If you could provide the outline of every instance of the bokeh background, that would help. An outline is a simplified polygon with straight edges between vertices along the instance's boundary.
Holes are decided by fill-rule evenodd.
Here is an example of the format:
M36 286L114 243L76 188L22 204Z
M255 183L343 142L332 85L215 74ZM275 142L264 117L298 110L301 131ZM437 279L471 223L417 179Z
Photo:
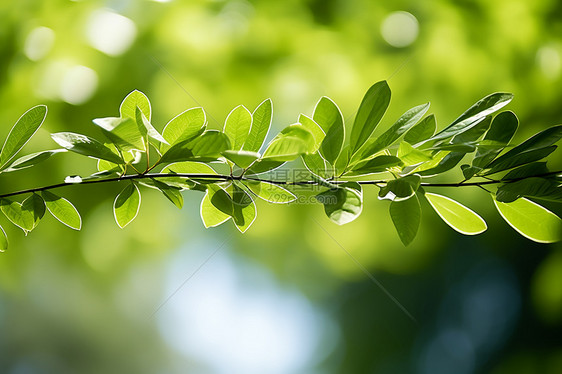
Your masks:
M376 190L367 190L363 216L343 228L330 223L319 205L269 206L258 202L258 220L244 236L230 224L205 231L198 215L200 192L185 193L185 208L180 211L154 192L144 192L140 216L123 231L117 228L110 208L121 185L98 185L59 190L81 210L85 223L81 232L74 232L48 217L27 237L3 218L0 222L10 236L10 249L0 256L0 372L13 374L44 373L319 373L560 373L562 366L562 249L560 244L538 245L521 237L501 220L487 194L477 189L450 193L488 219L489 231L477 237L462 237L442 223L432 211L425 209L419 236L408 248L402 246L388 216L388 202L376 201ZM295 122L299 113L310 114L317 100L325 94L336 101L350 123L364 92L372 83L387 78L394 94L384 124L392 123L404 110L429 100L442 128L482 96L499 90L515 93L511 106L521 120L518 141L562 120L562 2L555 0L372 1L368 0L218 0L162 1L108 0L104 1L22 0L0 2L0 139L26 109L41 103L50 106L46 123L26 147L27 152L56 148L47 133L65 130L97 135L92 118L117 115L120 101L130 90L141 89L152 100L154 125L160 129L174 116L189 107L204 106L211 126L219 129L230 109L242 103L252 110L265 98L273 98L275 130ZM95 162L65 153L31 170L0 176L1 192L61 181L65 176L95 170ZM562 162L555 157L551 167L560 169ZM560 215L560 205L549 205Z

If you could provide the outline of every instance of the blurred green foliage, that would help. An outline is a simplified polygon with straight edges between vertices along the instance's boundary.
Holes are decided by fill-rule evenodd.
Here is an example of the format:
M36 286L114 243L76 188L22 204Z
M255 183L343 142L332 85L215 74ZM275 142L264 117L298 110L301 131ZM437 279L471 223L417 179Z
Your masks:
M0 257L0 371L9 373L124 372L138 373L206 371L204 358L182 354L162 337L161 324L166 308L183 298L180 292L154 316L150 316L172 292L166 287L167 267L178 248L197 245L210 236L229 240L225 252L268 269L280 286L298 290L337 325L334 345L328 345L314 371L325 373L449 373L557 373L562 359L562 294L560 244L541 246L516 236L497 215L488 224L495 229L476 238L460 238L434 215L424 215L420 235L411 247L403 248L387 216L387 203L377 201L374 191L365 194L366 212L350 226L330 227L320 206L259 206L260 218L243 237L221 229L204 231L197 214L200 196L188 194L181 214L155 193L144 198L138 219L121 231L110 217L112 199L123 186L109 185L64 191L84 214L84 230L79 234L50 219L27 237L7 226L12 249ZM430 100L440 128L488 92L503 91L516 94L511 106L521 120L519 140L562 120L562 4L556 0L436 1L303 0L269 1L110 1L24 0L0 3L0 115L2 140L21 113L36 104L47 104L50 110L42 131L93 133L92 118L118 115L118 102L134 88L144 91L154 103L153 124L160 129L176 112L202 105L211 116L210 127L220 128L227 114L239 103L254 108L267 97L273 98L275 131L297 120L294 113L310 114L316 101L324 94L336 100L346 118L352 118L363 93L373 82L388 78L395 97L384 121L388 125L407 109ZM40 168L0 177L1 192L56 182L86 167L81 157L69 156L47 160ZM394 11L407 11L416 17L420 30L412 44L402 48L393 47L381 35L381 24ZM482 190L464 191L457 198L493 218L493 204ZM418 321L414 324L361 270L346 251L371 272ZM25 147L28 152L54 148L48 136L37 136ZM558 157L550 167L559 171L562 163ZM215 247L212 241L203 252L211 254ZM212 261L200 270L213 272ZM548 206L560 215L560 205Z

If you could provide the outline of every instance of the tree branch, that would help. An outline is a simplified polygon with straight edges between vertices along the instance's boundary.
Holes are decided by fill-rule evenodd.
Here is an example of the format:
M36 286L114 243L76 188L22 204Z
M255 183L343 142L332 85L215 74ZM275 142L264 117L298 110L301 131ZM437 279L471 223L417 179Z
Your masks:
M143 174L139 173L110 178L87 180L78 183L66 182L39 187L20 190L8 193L0 194L0 198L5 198L30 193L38 192L76 185L84 185L124 181L131 180L154 179L175 177L179 178L194 179L202 179L219 182L222 181L248 181L265 182L278 185L292 186L313 185L319 185L318 181L284 181L265 179L254 177L213 174L179 173L163 173ZM427 187L461 187L490 185L504 183L511 183L529 178L540 177L545 177L560 174L562 174L562 171L557 171L537 175L506 180L489 180L473 182L439 183L423 182L420 186ZM366 181L355 181L361 185L371 185L386 184L390 180L370 180ZM336 185L350 182L347 180L330 180L330 183Z

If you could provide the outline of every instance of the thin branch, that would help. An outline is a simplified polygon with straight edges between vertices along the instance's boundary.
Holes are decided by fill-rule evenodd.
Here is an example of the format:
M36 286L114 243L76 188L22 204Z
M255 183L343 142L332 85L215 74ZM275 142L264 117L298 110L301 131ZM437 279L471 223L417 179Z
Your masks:
M266 179L255 177L214 174L180 173L139 173L109 178L85 180L78 183L74 182L65 182L38 187L20 190L8 193L0 194L0 198L4 198L55 189L75 185L84 185L117 182L129 180L134 180L168 178L205 179L204 180L217 182L228 181L246 181L265 182L278 185L293 186L318 185L318 181L285 181ZM490 180L474 182L439 183L423 182L420 186L427 187L462 187L473 186L480 187L485 185L489 185L505 183L511 183L533 177L544 177L561 174L562 171L556 171L532 176L516 178L507 180ZM355 181L361 185L375 185L386 184L390 180L369 180L365 181ZM348 182L347 180L331 180L330 184L342 184Z

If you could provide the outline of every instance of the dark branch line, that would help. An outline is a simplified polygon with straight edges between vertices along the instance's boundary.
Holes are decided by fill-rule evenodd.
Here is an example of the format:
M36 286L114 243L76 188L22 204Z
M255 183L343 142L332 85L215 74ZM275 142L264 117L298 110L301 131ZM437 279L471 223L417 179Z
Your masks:
M79 182L65 182L38 187L20 190L8 193L0 194L0 198L4 198L55 189L75 185L84 185L124 181L131 180L154 179L175 177L179 178L194 179L203 179L211 181L247 181L264 182L279 185L291 186L314 185L321 185L316 181L284 181L265 179L254 177L214 174L178 173L154 173L150 174L134 174L117 177L101 179L87 180ZM490 185L504 183L510 183L530 178L545 177L562 174L562 171L556 171L542 174L524 177L505 180L489 180L474 182L438 183L422 182L420 186L427 187L461 187ZM355 181L361 185L378 185L387 183L391 180L373 180L361 181ZM328 183L337 185L349 182L349 180L327 180Z

